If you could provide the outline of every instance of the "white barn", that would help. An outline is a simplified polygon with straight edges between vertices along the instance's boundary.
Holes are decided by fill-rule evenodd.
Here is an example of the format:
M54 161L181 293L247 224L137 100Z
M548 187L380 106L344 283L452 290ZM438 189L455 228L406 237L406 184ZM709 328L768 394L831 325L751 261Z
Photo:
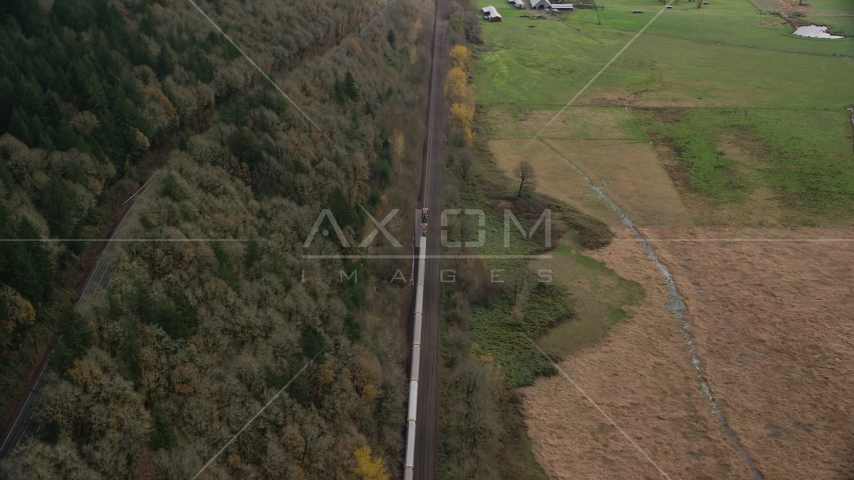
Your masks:
M502 18L501 16L493 6L488 6L483 8L482 7L482 11L486 20L493 22L500 22Z
M552 4L547 0L529 0L532 9L548 9L552 8Z
M552 10L565 11L570 11L574 10L574 8L572 4L570 4L556 3L551 5Z
M523 9L525 6L523 1L521 0L512 0L512 2L516 8L521 9Z

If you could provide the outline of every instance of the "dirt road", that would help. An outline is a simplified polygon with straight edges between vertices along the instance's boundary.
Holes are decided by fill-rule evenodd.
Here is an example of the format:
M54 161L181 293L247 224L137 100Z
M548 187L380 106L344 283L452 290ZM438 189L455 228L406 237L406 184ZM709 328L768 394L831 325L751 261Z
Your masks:
M38 399L42 377L46 370L53 352L52 345L39 367L38 374L31 379L31 383L27 386L28 392L23 402L15 406L15 410L12 415L14 419L2 433L2 444L0 444L0 459L4 459L10 456L22 442L25 437L33 433L28 428L27 421L32 418ZM91 270L75 305L75 310L87 294L96 287L105 288L109 283L110 275L108 257L117 244L115 240L125 221L130 215L133 208L149 187L151 179L127 201L120 220L112 232L95 265Z

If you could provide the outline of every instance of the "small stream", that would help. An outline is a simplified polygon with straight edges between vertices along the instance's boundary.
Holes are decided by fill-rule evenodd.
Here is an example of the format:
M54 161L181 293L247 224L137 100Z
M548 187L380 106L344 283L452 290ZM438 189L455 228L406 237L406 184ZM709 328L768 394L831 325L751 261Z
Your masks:
M542 142L549 148L580 176L613 211L621 220L624 225L629 228L642 245L647 255L655 264L666 283L668 300L665 307L679 322L683 338L688 348L689 355L701 390L712 413L728 439L742 457L755 480L762 480L762 476L749 454L741 444L737 436L727 423L725 418L716 403L712 392L702 372L701 366L690 331L690 324L684 313L686 307L684 299L677 289L675 282L667 267L660 260L649 244L640 233L630 218L603 192L602 187L596 185L578 168L548 144Z

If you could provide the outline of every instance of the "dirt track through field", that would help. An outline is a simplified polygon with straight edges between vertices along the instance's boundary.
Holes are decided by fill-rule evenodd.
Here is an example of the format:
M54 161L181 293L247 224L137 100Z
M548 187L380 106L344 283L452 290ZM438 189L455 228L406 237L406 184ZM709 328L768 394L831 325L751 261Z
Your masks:
M743 458L754 479L761 479L762 475L756 467L750 455L742 445L737 435L728 425L715 400L710 387L705 377L701 363L697 355L689 325L684 313L685 307L684 299L677 289L674 279L667 268L659 259L655 252L643 238L630 218L596 185L578 168L556 150L552 149L558 156L584 180L587 185L595 191L601 200L605 202L642 245L648 257L652 260L666 283L667 291L667 301L666 308L679 321L683 338L688 348L691 364L693 365L700 388L713 415L728 439Z

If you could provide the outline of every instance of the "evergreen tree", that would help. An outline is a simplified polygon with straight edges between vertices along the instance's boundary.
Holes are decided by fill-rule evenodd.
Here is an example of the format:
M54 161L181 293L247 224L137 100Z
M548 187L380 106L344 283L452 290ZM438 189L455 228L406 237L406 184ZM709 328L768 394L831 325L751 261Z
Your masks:
M85 352L94 344L94 335L84 318L69 305L66 308L61 315L59 337L54 353L51 359L51 363L58 372L64 372L73 366L74 361L82 357Z
M161 195L169 198L176 202L180 202L184 200L185 196L174 175L171 172L166 175L162 186L160 192Z
M239 276L228 254L222 246L222 245L217 242L213 242L211 246L219 263L219 277L229 285L235 292L239 292L240 287Z
M337 223L342 227L354 225L356 220L356 216L345 196L340 188L336 188L333 192L329 207Z
M40 241L22 242L23 249L26 253L35 272L44 294L49 293L52 288L54 276L54 267L52 257L45 245ZM40 239L41 237L35 227L27 217L22 217L19 222L18 227L18 238L25 239Z
M33 143L28 124L20 108L16 107L12 107L12 112L9 121L8 131L15 137L22 142L33 147Z
M262 152L260 148L258 140L254 133L248 128L244 127L240 128L230 135L228 141L229 147L234 155L243 162L247 163L250 167L254 167L262 162L263 158Z
M345 99L345 95L342 83L336 79L333 85L333 91L332 95L334 100L339 104L343 104Z
M52 235L59 238L65 237L68 233L73 222L72 217L74 209L72 195L64 180L58 174L53 173L50 178L50 182L46 190L42 195L41 204L43 214L50 228Z
M152 410L152 425L149 434L149 447L154 451L162 449L168 450L172 448L176 445L176 437L167 412L161 406L157 405Z
M44 292L39 275L24 245L26 242L9 241L11 242L0 242L0 283L8 285L16 290L33 304L38 304L41 300ZM0 238L7 239L19 239L14 223L8 210L4 203L0 202Z
M76 146L79 142L81 140L79 136L66 120L62 119L56 134L55 144L57 149L61 151L66 151L71 148Z
M140 364L140 355L142 347L142 343L136 330L136 324L133 322L124 322L122 326L124 335L122 348L118 353L117 357L120 362L122 375L128 380L135 384L139 381L141 369Z
M325 341L321 332L312 324L305 323L301 331L301 346L305 357L309 359L315 358L315 362L319 364L323 362L323 353L325 349Z
M251 268L257 261L261 259L262 253L259 244L257 240L252 239L248 242L245 253L244 258L244 264L247 268Z
M344 78L343 90L346 95L352 100L357 100L358 96L358 92L355 80L352 74L348 71L347 71Z
M183 293L176 298L175 306L179 316L179 321L171 334L174 338L185 339L194 333L198 324L199 320L197 311L190 301L188 296Z
M156 323L157 318L155 309L154 300L148 288L139 280L135 285L131 304L132 310L143 322L150 323Z
M161 80L174 71L174 60L166 45L162 45L156 59L154 71Z

